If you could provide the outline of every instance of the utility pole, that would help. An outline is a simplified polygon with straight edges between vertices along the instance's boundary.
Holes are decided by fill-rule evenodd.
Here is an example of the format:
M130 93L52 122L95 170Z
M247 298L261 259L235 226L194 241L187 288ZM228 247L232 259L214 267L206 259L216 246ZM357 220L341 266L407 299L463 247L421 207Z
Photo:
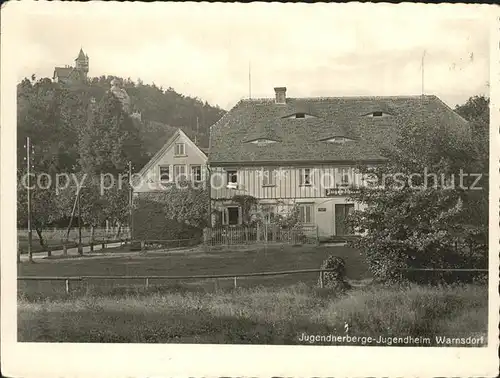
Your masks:
M78 186L77 191L77 201L78 221L78 235L79 239L78 246L78 253L79 255L83 255L83 251L81 229L81 204L80 206L81 196L80 189Z
M129 234L130 244L132 243L133 229L133 197L132 176L132 163L130 160L128 163L129 175L128 173L129 179Z
M31 197L31 175L32 161L31 163L32 155L32 146L30 143L30 139L31 138L27 137L26 142L26 150L27 172L27 208L28 218L27 222L28 230L28 257L30 262L34 261L33 260L32 249L32 220Z

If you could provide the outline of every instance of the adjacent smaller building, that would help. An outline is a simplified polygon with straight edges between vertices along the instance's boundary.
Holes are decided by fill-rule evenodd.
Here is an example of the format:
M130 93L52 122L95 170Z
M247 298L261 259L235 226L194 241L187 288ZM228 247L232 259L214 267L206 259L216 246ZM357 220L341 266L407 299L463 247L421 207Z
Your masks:
M203 182L207 176L207 150L194 143L181 129L177 130L164 145L141 170L135 177L133 181L134 185L134 194L161 192L168 189L169 185L181 180L190 180L196 182Z

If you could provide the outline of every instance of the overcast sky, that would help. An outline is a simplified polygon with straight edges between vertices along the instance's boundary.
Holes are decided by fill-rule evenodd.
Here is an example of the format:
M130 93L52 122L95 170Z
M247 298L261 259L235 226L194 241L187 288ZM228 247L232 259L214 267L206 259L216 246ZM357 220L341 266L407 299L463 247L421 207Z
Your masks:
M488 93L489 69L489 39L488 6L458 5L313 4L254 3L250 4L144 3L86 3L70 2L36 3L24 2L7 4L1 15L9 18L13 27L2 31L2 38L13 38L19 49L15 53L19 66L18 79L32 75L52 77L54 66L73 65L81 46L90 58L90 76L114 75L173 88L179 93L194 96L228 109L241 99L249 96L249 64L251 68L251 97L272 97L274 86L286 86L290 97L315 96L387 95L420 94L422 89L421 58L425 49L424 93L437 95L451 106L463 102L472 95Z

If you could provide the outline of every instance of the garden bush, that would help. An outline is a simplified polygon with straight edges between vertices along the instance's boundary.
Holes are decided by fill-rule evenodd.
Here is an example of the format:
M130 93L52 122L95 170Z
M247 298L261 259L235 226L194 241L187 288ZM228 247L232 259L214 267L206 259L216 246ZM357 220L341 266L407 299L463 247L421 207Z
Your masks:
M323 287L333 289L336 291L343 292L351 287L346 280L346 276L345 261L341 258L337 256L330 256L321 264L321 269L333 269L333 271L323 272ZM321 284L321 275L318 281L318 286L322 285Z

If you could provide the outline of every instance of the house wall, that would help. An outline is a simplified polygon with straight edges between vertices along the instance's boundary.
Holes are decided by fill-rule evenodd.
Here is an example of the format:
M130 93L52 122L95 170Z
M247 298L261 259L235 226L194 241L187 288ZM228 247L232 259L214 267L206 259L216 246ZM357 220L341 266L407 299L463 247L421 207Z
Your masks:
M261 199L288 199L311 198L327 198L326 189L334 187L341 182L342 169L346 169L349 177L349 182L355 185L362 185L361 174L355 172L353 167L347 165L326 166L282 167L277 167L274 185L264 186L263 183L262 171L263 167L235 167L238 173L238 190L227 188L227 171L234 168L211 167L211 199L230 199L236 194L243 194L252 196ZM301 168L310 168L312 183L310 186L300 185Z
M157 162L146 171L138 184L134 187L134 192L139 193L155 192L165 190L165 186L160 184L160 166L169 166L170 178L173 179L174 173L174 165L185 165L185 171L189 176L191 171L191 166L196 165L200 165L202 168L202 181L207 175L206 163L207 157L185 136L180 134L164 153ZM175 156L175 147L176 143L185 143L185 154L182 156Z
M260 204L272 205L279 211L294 205L307 204L312 205L312 218L311 225L317 225L320 237L328 237L336 235L335 204L354 204L354 210L364 210L363 205L351 201L346 194L327 193L327 189L336 187L342 183L343 171L348 176L348 183L354 186L363 186L362 176L354 167L347 165L320 165L298 167L276 167L273 185L263 185L264 181L262 172L264 167L211 167L211 194L213 209L223 212L229 207L237 205L230 200L235 195L249 195L258 199ZM227 188L227 170L237 170L237 189ZM301 185L302 168L310 168L311 185Z

